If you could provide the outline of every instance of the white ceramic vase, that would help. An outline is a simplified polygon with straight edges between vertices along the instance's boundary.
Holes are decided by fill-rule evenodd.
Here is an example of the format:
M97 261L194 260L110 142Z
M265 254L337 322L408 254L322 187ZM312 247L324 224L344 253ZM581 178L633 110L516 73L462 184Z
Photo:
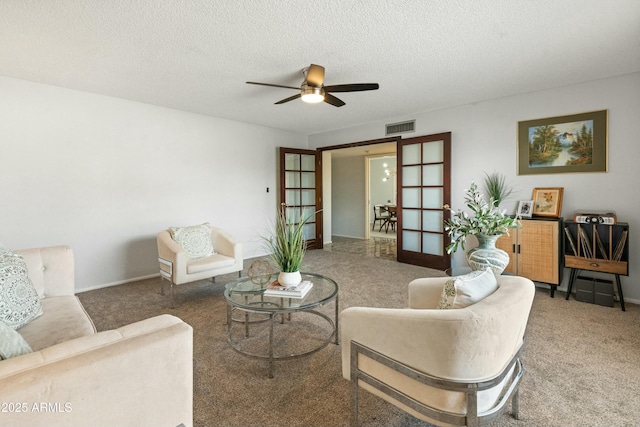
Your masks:
M477 234L476 237L479 243L478 247L470 249L466 254L468 263L472 270L484 270L489 266L496 276L501 274L508 265L510 260L508 254L495 246L495 242L502 235L489 235Z
M287 286L293 286L299 284L302 280L300 271L295 272L280 272L278 277L278 281L280 285Z

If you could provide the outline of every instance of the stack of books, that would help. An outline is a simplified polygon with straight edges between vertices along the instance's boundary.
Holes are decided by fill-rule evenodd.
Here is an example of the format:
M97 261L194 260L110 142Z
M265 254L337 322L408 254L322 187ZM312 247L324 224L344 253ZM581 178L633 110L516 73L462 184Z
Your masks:
M312 282L306 280L296 285L290 286L283 286L279 284L277 280L269 285L264 292L264 296L270 296L292 298L304 298L312 288L313 285Z

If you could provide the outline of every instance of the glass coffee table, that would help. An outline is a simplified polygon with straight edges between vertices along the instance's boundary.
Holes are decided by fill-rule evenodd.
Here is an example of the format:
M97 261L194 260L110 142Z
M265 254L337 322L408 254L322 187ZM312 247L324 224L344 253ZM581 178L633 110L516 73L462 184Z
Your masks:
M276 274L254 277L253 281L248 277L243 277L226 284L224 295L227 302L227 339L231 347L239 353L250 357L268 360L268 377L273 378L274 361L290 359L304 356L317 352L332 342L338 345L338 320L339 316L338 299L338 284L333 280L320 274L302 273L302 280L308 280L314 284L311 290L303 299L295 298L264 296L264 291L268 285L278 278ZM335 307L333 319L328 315L317 310L322 306L332 302ZM307 342L311 343L306 347L299 347L300 343ZM243 330L238 330L237 326L242 326ZM279 323L283 328L275 327ZM291 316L295 313L304 314Z

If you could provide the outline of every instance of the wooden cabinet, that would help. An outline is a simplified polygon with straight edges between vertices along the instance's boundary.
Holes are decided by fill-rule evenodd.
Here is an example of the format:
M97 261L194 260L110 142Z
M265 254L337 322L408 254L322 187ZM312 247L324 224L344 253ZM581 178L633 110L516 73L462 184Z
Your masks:
M562 253L561 249L562 241L560 233L562 232L562 219L524 219L520 221L523 228L510 230L509 235L504 235L497 241L496 246L509 254L510 262L504 272L511 274L525 277L534 281L546 283L551 286L551 294L553 298L555 290L562 280Z
M626 223L620 223L609 225L597 223L589 224L578 223L571 221L566 221L564 225L564 235L565 243L564 248L565 266L571 268L571 272L566 300L570 296L573 285L578 277L578 273L582 270L613 274L616 282L621 309L625 310L623 293L620 279L620 275L628 276L629 246L628 234L630 226Z

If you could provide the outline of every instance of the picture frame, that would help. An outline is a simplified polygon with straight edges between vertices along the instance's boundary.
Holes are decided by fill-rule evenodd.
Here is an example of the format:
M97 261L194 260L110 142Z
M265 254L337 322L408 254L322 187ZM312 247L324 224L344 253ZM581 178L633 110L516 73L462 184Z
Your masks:
M600 110L585 113L537 119L518 122L518 152L517 156L518 168L518 175L590 172L608 172L608 110Z
M522 218L530 218L532 217L533 207L533 200L521 200L518 205L516 215Z
M533 194L532 216L552 217L555 218L560 217L562 207L563 187L545 187L541 188L534 188Z

